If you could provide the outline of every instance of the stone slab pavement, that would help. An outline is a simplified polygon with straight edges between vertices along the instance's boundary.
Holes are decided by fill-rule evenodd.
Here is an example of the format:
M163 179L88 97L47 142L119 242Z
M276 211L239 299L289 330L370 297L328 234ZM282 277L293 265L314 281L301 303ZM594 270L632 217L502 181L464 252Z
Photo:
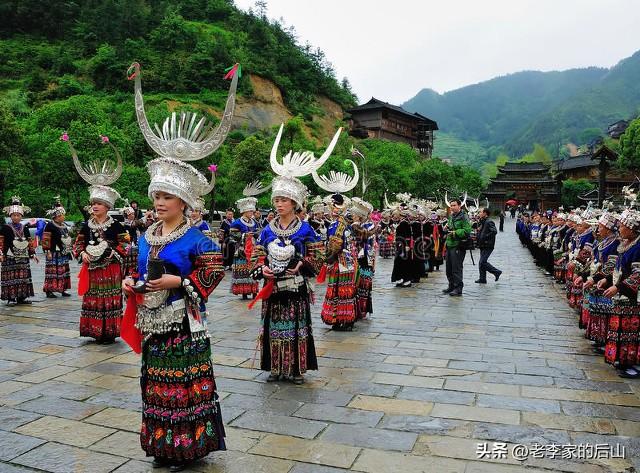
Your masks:
M561 291L537 269L513 233L513 220L507 219L506 232L499 234L492 262L505 271L500 281L477 287L477 270L468 257L465 263L465 294L455 299L439 293L446 284L444 272L432 273L422 284L399 290L390 281L392 260L379 260L374 285L374 317L358 324L353 332L331 332L318 318L323 289L318 287L318 301L314 308L314 329L320 366L300 388L286 382L269 384L254 363L259 312L229 293L229 276L214 293L209 304L215 367L227 432L228 452L217 452L194 464L191 471L223 473L248 472L332 473L346 470L372 473L401 472L587 472L634 471L640 467L640 390L638 382L623 380L593 352L577 326L577 316L565 305ZM32 306L0 307L0 472L110 472L127 473L151 471L151 464L139 447L138 430L140 422L139 360L122 341L104 347L78 336L79 301L76 295L69 299L45 299L41 291L43 272L42 263L33 266L37 293ZM603 458L604 445L625 447L624 458ZM563 444L574 451L565 458L558 451ZM520 445L530 449L528 458ZM520 456L511 455L515 445Z

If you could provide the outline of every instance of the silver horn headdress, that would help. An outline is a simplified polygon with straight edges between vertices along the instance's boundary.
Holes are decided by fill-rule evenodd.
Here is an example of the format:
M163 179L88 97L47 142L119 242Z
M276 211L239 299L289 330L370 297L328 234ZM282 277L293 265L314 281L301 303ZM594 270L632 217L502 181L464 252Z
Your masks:
M236 201L236 205L240 213L242 214L249 211L255 211L257 204L258 200L255 196L259 195L264 192L268 190L271 186L271 184L265 187L258 179L246 185L243 191L244 198L242 198Z
M330 171L328 177L324 175L320 176L314 171L312 175L315 182L319 187L326 191L334 193L344 193L350 191L357 185L359 178L359 173L357 165L354 161L348 159L344 161L351 164L355 174L352 176L343 172Z
M282 163L279 162L277 155L278 148L282 134L284 125L281 125L272 148L270 156L270 162L272 169L277 175L272 182L272 201L277 197L283 197L288 198L296 202L297 208L301 208L305 201L308 191L306 187L298 178L314 173L325 163L330 156L339 138L342 128L337 131L329 145L323 154L318 158L315 157L313 152L308 151L298 152L289 151L283 158Z
M81 164L76 151L71 142L67 133L65 131L60 139L68 144L73 158L74 164L78 173L89 185L90 202L100 202L111 208L114 207L116 200L120 198L120 194L114 189L109 186L117 181L122 173L123 165L122 158L117 148L112 144L107 136L100 136L101 142L111 147L116 157L116 162L108 159L102 161L94 160L86 165Z
M150 198L157 191L166 192L179 197L191 208L197 207L197 199L211 192L215 185L215 166L210 166L212 176L210 182L197 170L186 162L200 160L215 152L225 140L230 130L234 111L237 85L239 72L237 64L225 78L232 78L224 112L220 122L215 128L206 118L190 112L182 112L179 117L175 112L165 119L162 128L154 124L155 132L150 126L145 113L140 74L140 65L133 62L128 71L128 79L134 80L136 117L142 133L149 146L160 156L148 163L147 167L151 177L151 181L148 192Z

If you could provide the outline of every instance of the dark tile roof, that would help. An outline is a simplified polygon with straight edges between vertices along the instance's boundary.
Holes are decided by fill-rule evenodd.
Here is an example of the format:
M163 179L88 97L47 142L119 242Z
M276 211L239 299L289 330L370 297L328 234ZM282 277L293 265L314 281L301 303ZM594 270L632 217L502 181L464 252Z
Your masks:
M504 165L498 167L498 170L502 172L534 172L547 171L550 169L550 165L546 165L542 163L528 163L512 162L508 162Z
M592 155L590 154L585 154L563 160L555 161L554 166L555 170L559 172L588 167L598 166L598 162L592 159Z
M351 113L366 110L373 110L382 108L386 108L417 120L423 121L432 126L432 130L437 130L439 129L436 121L430 119L418 113L411 113L396 105L391 104L372 97L371 100L366 103L347 110L347 113Z

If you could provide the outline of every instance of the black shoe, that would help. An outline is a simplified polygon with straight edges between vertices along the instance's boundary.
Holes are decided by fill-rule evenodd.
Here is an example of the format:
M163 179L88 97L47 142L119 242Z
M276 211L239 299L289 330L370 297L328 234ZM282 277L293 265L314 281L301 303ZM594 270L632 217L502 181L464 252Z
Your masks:
M71 297L71 294L70 294L66 292L62 292L62 297Z
M54 293L50 292L46 292L46 297L49 298L57 298L57 297Z
M152 462L152 468L157 469L157 468L161 468L167 465L167 460L164 459L159 457L154 457L153 461Z
M274 382L278 381L279 377L278 375L270 374L267 379L266 382Z
M477 279L479 280L475 280L474 282L480 284L485 284L488 282L485 280Z
M640 372L637 370L633 368L629 368L619 373L620 377L624 378L633 379L640 378Z
M396 284L395 287L399 287L398 288L403 286L404 282L404 280L402 280Z
M184 470L187 466L185 463L180 463L178 464L174 464L169 467L169 471L172 472L179 472Z
M499 271L498 273L494 275L495 277L495 278L496 283L499 279L502 273L502 271Z
M453 291L456 288L450 287L447 288L442 290L443 295L444 294L447 294Z
M456 289L449 293L449 296L455 297L463 295L462 294L462 290L460 289Z
M31 305L32 303L32 301L24 299L18 299L17 304L20 305Z

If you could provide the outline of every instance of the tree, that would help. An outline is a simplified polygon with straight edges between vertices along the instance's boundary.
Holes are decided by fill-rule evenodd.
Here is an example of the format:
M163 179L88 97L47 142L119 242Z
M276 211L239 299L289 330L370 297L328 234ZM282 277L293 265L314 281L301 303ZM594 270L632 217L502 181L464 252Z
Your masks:
M520 160L520 162L527 163L534 163L539 162L545 164L551 164L552 160L551 156L543 146L537 143L534 146L533 152L524 156Z
M617 163L622 167L636 172L640 167L640 119L634 119L629 125L624 134L620 137L619 144L619 148L620 156Z
M561 196L561 200L564 207L577 207L583 203L578 198L578 196L582 195L594 189L595 185L590 182L586 179L569 179L562 182Z
M23 147L22 136L22 132L14 116L5 102L0 101L0 154L3 158L0 162L0 203L5 204L5 199L4 192L7 185L11 186L11 182L7 182L7 177L13 175L9 170L19 168L18 162L18 156Z

